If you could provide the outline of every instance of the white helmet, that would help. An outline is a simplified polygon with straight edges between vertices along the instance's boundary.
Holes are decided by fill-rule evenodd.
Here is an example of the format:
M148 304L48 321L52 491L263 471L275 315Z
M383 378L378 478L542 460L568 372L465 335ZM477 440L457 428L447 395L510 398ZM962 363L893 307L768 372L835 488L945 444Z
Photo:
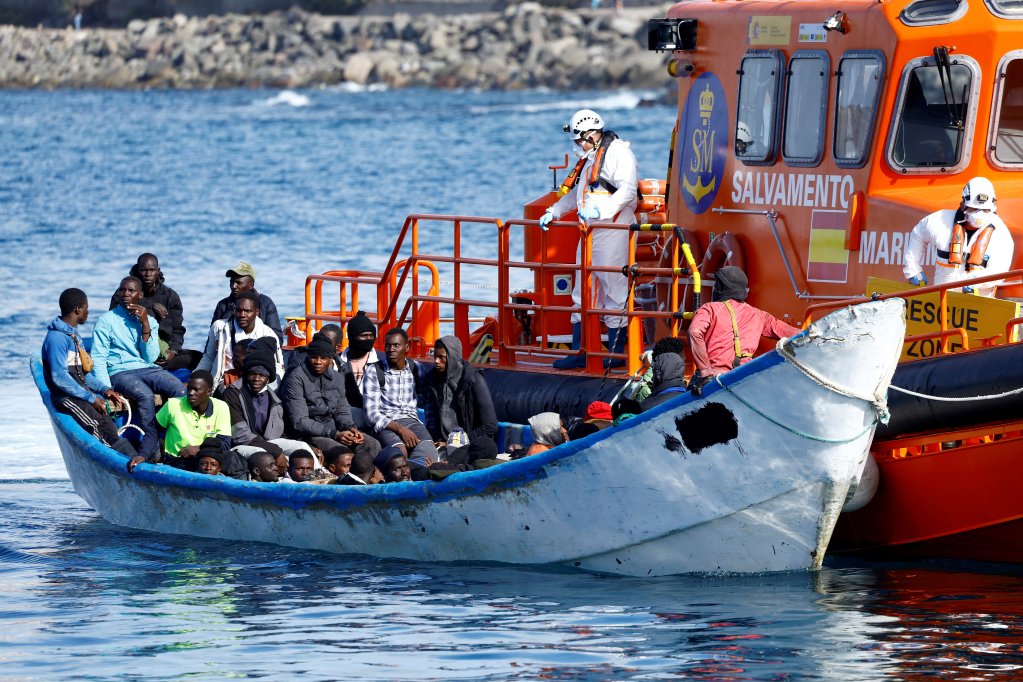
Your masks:
M974 209L996 211L995 200L996 202L995 190L991 181L983 177L977 177L970 180L964 187L962 193L963 203L965 207Z
M745 123L739 121L737 124L735 136L737 141L742 142L748 145L753 142L753 137L751 131Z
M594 111L587 109L583 109L578 111L572 116L571 121L568 125L563 126L563 131L571 133L573 141L581 139L585 133L594 130L603 130L604 126L604 122L600 115Z

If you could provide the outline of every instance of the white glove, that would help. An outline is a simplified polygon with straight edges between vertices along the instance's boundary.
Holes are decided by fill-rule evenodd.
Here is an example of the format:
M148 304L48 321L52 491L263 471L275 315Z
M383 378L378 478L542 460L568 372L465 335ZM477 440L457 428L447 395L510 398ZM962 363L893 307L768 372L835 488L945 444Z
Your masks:
M539 226L545 231L549 230L548 226L550 222L554 220L553 214L548 210L539 220Z

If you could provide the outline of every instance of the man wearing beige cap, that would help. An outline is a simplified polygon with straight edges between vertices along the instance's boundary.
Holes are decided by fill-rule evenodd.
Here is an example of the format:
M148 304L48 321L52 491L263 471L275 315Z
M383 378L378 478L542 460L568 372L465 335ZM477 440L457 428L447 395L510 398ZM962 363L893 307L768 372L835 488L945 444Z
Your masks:
M218 302L211 321L211 325L218 320L230 320L234 318L236 306L236 298L239 293L246 291L252 291L259 298L259 310L258 315L261 321L275 332L279 341L283 341L283 332L278 312L276 306L271 298L255 290L255 282L256 272L252 265L240 260L236 265L227 271L226 275L230 280L231 294Z

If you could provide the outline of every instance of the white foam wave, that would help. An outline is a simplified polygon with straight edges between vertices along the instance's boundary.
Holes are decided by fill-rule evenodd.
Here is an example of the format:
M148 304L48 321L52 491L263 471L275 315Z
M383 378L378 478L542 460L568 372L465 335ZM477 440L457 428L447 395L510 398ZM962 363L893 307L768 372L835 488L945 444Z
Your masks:
M657 93L640 91L621 91L613 93L608 93L595 97L562 99L545 102L497 104L472 106L468 110L473 114L482 114L494 112L509 112L538 113L550 111L572 111L582 108L591 108L600 111L623 110L629 110L637 108L642 101L656 97Z
M268 106L288 105L294 107L308 107L311 103L310 98L300 93L290 90L284 90L273 97L267 99L262 103Z
M376 83L364 85L345 81L329 88L338 92L352 93L375 92L383 92L388 90L388 85L381 83Z
M53 432L51 422L33 381L29 378L0 382L0 431L3 435L3 448L0 452L0 480L44 479L57 480L66 480L68 476Z

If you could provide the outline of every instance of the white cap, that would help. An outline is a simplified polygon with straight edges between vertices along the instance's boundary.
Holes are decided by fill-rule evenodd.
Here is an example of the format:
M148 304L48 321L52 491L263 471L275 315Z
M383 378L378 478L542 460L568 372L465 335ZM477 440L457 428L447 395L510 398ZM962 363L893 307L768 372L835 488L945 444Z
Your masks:
M996 199L995 190L991 181L983 177L977 177L970 180L964 187L962 193L963 203L965 207L974 209L996 211L996 204L995 206Z

